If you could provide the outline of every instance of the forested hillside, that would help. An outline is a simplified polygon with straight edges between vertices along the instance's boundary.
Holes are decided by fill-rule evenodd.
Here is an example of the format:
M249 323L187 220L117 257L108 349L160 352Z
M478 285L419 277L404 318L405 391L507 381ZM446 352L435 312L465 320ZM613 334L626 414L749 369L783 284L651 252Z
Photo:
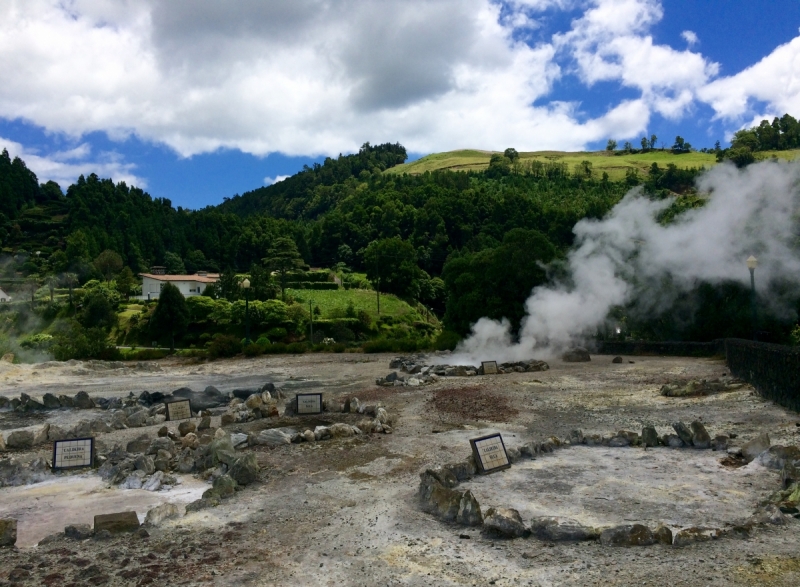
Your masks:
M521 164L514 148L493 156L484 171L431 171L415 174L385 173L407 160L405 148L398 144L365 145L356 153L328 159L281 182L227 199L217 206L194 211L173 206L168 199L154 198L140 189L89 174L63 191L54 183L41 184L20 159L11 160L6 151L0 158L0 242L2 249L0 284L24 296L39 288L72 288L93 279L113 285L125 296L136 290L133 275L155 265L166 265L168 272L223 271L223 284L209 295L234 301L242 297L235 274L249 274L255 301L284 296L284 262L290 274L308 266L331 268L346 287L378 289L423 306L443 320L445 327L462 336L478 317L509 318L516 327L524 314L523 303L532 288L548 279L545 265L556 271L573 241L573 225L583 218L602 218L631 188L640 184L651 197L672 200L661 221L670 222L686 209L704 204L694 192L694 179L704 168L661 165L654 159L645 172L633 165L616 181L584 161L571 167L556 160ZM747 333L746 321L711 320L713 327L699 329L691 322L676 323L661 316L642 324L627 323L630 331L640 336L705 339ZM709 315L746 315L747 293L732 285L726 290L704 290L699 305ZM788 147L794 146L792 125L777 143ZM791 325L775 324L776 339L787 338Z

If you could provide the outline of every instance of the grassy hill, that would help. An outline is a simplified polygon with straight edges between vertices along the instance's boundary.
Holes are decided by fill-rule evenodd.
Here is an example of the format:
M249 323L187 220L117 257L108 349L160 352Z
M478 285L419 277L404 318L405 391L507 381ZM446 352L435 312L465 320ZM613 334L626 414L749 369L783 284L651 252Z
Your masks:
M637 169L640 174L645 174L654 162L664 169L670 162L681 168L709 168L717 164L715 154L695 152L676 155L669 151L656 150L644 153L617 155L606 151L588 152L570 152L554 151L520 152L521 163L536 160L546 163L566 163L570 171L584 160L592 163L593 172L598 175L607 172L611 180L623 179L628 169ZM449 152L432 154L412 162L387 169L384 173L401 173L417 174L438 170L471 171L479 171L487 169L492 152L477 150L458 150ZM800 149L787 151L767 151L756 154L758 159L776 157L793 161L800 156Z

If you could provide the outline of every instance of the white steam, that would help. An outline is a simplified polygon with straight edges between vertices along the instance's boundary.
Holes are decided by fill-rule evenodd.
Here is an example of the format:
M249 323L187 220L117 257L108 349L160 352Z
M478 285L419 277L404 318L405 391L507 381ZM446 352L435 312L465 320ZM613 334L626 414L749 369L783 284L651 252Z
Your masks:
M575 225L576 243L567 260L567 278L556 283L535 288L526 302L527 315L523 320L518 340L514 342L508 322L482 318L474 325L472 335L456 349L452 364L477 364L482 360L515 361L553 355L592 336L606 322L611 308L633 302L638 310L646 312L663 308L701 282L738 281L749 286L750 274L744 261L751 255L757 256L756 282L760 303L769 305L772 311L791 312L771 290L770 285L780 281L800 284L800 163L766 161L740 170L729 164L719 165L697 179L698 191L710 198L704 207L686 212L676 221L666 226L657 223L657 215L669 205L670 201L654 201L642 196L640 189L634 189L602 220L582 220Z

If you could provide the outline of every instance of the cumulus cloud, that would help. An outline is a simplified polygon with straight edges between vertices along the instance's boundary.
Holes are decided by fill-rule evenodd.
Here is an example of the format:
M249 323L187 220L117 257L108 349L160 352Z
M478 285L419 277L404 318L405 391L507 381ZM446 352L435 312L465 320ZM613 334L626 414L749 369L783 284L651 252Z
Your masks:
M18 157L24 161L29 169L35 173L40 183L55 181L64 188L72 183L81 175L87 176L92 173L104 178L110 178L117 182L122 182L144 188L147 184L146 180L134 173L135 165L126 162L116 153L106 152L93 156L90 145L83 143L71 149L43 154L12 140L0 136L0 149L6 149L12 158Z
M681 37L686 41L689 46L693 46L699 42L699 39L696 33L690 30L686 30L681 33Z
M270 185L281 182L289 177L291 177L287 175L278 175L274 177L265 177L263 181L265 185Z

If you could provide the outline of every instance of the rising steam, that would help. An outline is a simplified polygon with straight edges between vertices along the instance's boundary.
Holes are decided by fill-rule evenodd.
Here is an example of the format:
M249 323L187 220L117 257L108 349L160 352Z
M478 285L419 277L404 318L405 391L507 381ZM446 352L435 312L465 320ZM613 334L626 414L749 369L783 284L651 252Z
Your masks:
M481 360L514 361L553 355L592 336L606 321L612 307L633 303L637 310L645 312L667 307L678 296L691 290L701 282L738 281L749 286L750 275L744 261L752 254L758 258L757 281L760 298L774 312L792 312L770 286L780 280L800 283L800 163L765 161L740 170L729 164L718 165L697 180L698 191L710 198L704 207L686 212L678 220L666 226L657 223L657 216L671 202L650 200L637 188L628 193L603 220L582 220L574 226L575 244L567 259L567 278L552 284L535 288L526 302L527 315L523 320L518 339L514 340L508 322L481 318L473 327L473 334L456 349L453 363L476 364Z

